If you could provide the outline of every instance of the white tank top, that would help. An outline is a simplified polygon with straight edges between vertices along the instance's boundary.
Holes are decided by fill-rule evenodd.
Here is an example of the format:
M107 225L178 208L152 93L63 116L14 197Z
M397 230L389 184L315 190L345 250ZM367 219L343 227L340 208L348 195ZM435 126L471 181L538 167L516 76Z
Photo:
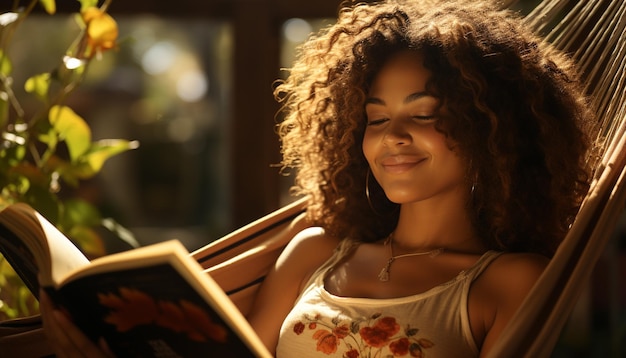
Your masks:
M385 299L355 298L335 296L324 289L325 270L319 273L302 293L281 327L276 356L280 358L333 357L388 357L392 356L421 357L478 357L478 348L471 333L467 307L467 301L470 285L480 274L500 253L489 250L472 267L459 273L454 279L422 293L405 297Z

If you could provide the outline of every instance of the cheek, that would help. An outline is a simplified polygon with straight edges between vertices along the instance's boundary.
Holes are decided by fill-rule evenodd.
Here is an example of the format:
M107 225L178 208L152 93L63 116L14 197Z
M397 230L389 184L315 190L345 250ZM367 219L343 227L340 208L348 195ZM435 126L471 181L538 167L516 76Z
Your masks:
M445 135L437 131L433 128L432 130L422 136L422 142L423 148L427 151L434 157L442 160L450 166L464 173L463 169L462 158L452 147Z
M372 166L375 156L376 146L376 142L377 142L371 132L366 130L363 138L362 145L362 151L368 163Z
M434 154L436 153L443 154L456 155L451 148L445 135L442 133L436 130L434 126L432 126L426 131L422 131L420 134L421 143L423 148L429 152Z

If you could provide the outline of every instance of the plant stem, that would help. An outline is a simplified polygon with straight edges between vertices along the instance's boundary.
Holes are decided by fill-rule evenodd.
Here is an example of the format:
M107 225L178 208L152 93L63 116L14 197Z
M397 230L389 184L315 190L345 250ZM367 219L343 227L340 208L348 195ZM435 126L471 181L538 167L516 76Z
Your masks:
M3 51L0 57L0 63L3 61L5 57L8 57L7 52L12 39L18 27L32 11L38 2L38 0L32 0L28 5L23 12L20 13L18 18L14 23L10 25L9 30L5 36L2 36L0 47ZM12 85L10 77L2 75L0 78L0 83L2 84L2 88L6 91L10 103L16 113L17 117L15 123L19 120L23 120L25 113L12 89ZM20 1L16 0L14 2L13 8L16 9ZM7 125L12 124L8 120Z

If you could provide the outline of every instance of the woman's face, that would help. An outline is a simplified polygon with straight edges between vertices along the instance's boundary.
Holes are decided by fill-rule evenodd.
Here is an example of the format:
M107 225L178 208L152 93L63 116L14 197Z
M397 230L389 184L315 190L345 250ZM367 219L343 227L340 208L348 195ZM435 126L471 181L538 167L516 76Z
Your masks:
M406 51L394 55L386 62L374 79L366 101L367 124L362 145L362 149L374 176L392 202L403 204L436 198L445 195L466 195L465 167L456 153L449 148L445 135L435 129L435 125L440 115L445 109L439 106L439 100L426 91L426 84L431 72L424 68L422 56L418 53Z

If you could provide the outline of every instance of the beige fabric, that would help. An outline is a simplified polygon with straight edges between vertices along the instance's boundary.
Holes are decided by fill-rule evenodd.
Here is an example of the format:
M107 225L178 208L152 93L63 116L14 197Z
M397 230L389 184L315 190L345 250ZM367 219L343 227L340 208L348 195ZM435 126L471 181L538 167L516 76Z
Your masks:
M405 297L384 299L338 297L324 290L324 278L330 267L325 271L319 272L312 282L304 291L282 325L277 350L277 358L302 357L338 357L351 356L368 357L404 356L412 346L412 353L423 352L424 356L441 358L450 357L477 357L479 352L470 329L467 301L471 283L501 254L492 250L482 256L472 267L459 273L456 277L425 292Z

